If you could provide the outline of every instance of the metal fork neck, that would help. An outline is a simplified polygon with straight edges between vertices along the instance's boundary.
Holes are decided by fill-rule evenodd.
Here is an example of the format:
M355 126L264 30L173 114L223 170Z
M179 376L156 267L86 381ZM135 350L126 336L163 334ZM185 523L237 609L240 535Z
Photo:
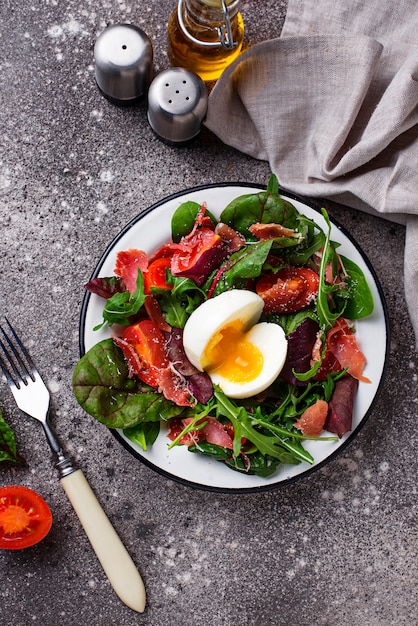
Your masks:
M59 479L61 479L77 470L78 469L74 462L68 457L66 457L62 451L59 452L56 458L55 466L58 471Z
M54 458L54 464L58 472L60 479L72 473L78 469L73 460L65 455L57 438L47 419L42 424L50 447Z

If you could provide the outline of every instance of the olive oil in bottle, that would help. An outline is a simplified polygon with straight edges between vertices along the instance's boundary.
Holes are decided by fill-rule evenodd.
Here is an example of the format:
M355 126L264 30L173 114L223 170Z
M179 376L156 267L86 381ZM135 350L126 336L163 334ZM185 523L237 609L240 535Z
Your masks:
M171 66L185 68L199 75L203 81L208 83L216 81L224 70L238 57L242 49L244 34L244 25L242 17L239 11L240 0L179 0L178 5L170 17L168 25L168 56Z

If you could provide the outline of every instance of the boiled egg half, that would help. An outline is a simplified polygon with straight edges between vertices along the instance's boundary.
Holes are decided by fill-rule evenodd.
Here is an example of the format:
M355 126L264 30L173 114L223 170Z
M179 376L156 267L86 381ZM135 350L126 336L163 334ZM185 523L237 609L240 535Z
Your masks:
M287 353L287 342L283 329L277 324L264 322L258 323L263 309L263 299L251 291L238 289L224 292L204 302L192 313L185 325L183 336L184 349L188 358L195 367L201 371L206 371L214 384L218 385L228 397L237 399L251 397L263 391L272 384L279 374L284 364Z

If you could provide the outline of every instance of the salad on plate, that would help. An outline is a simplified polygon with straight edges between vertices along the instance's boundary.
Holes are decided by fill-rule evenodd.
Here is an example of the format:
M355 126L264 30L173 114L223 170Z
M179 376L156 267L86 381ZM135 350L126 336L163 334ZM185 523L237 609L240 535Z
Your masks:
M208 456L236 471L268 478L283 464L315 463L314 457L303 447L306 440L338 440L351 430L353 407L359 384L370 382L363 372L366 360L356 337L355 321L370 315L374 307L372 294L361 267L338 252L339 245L331 240L331 224L325 209L321 210L327 229L321 228L315 221L299 212L291 202L281 197L276 176L272 174L266 191L236 196L215 219L204 203L183 201L171 216L171 239L150 254L138 248L117 251L113 276L92 278L86 285L87 291L103 298L103 319L98 328L108 325L111 335L95 344L82 356L73 373L73 388L76 399L86 412L110 428L122 429L125 436L145 450L151 448L164 424L169 449L183 445L190 453Z

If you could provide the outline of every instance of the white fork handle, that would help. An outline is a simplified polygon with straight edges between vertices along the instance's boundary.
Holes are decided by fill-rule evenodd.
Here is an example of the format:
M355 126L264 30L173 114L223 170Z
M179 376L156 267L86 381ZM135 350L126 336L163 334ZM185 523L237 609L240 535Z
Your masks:
M129 607L138 612L144 612L146 599L144 584L132 560L98 501L81 470L79 469L64 477L60 481L83 527L94 550L110 582L120 599Z

